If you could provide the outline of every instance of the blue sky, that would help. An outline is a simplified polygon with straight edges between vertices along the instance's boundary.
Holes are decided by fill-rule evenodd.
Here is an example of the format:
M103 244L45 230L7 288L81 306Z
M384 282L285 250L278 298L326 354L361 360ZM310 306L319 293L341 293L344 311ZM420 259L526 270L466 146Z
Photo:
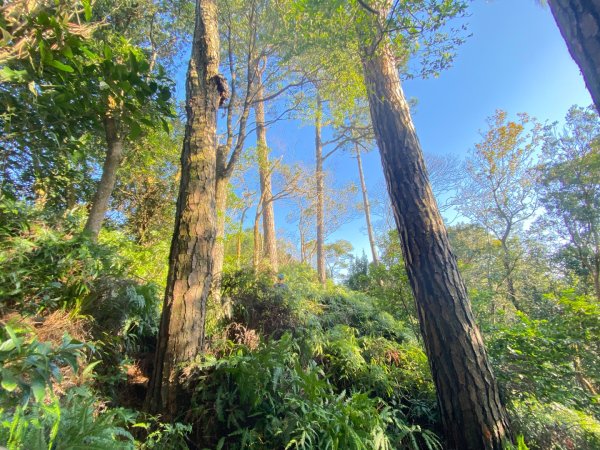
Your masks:
M526 112L543 122L562 121L569 107L575 104L588 105L591 101L578 68L572 59L548 8L541 8L535 0L475 0L470 7L469 31L473 35L458 50L453 67L434 79L406 81L403 86L406 96L418 101L412 115L424 152L435 154L454 154L462 158L480 139L479 130L484 130L486 118L499 108L505 110L513 117L518 112ZM285 161L303 160L307 162L314 161L314 128L298 121L279 122L268 130L268 141L275 157L285 155ZM369 252L363 216L358 217L331 236L330 240L343 239L351 241L355 248L355 253ZM332 172L339 183L351 181L359 183L355 160L341 152L329 159L325 169ZM384 184L382 169L377 151L363 156L363 162L368 188L373 195L381 194ZM289 238L288 230L295 226L286 222L289 205L282 201L275 205L278 233ZM178 97L182 97L184 69L178 78ZM254 145L254 138L250 137L247 145Z

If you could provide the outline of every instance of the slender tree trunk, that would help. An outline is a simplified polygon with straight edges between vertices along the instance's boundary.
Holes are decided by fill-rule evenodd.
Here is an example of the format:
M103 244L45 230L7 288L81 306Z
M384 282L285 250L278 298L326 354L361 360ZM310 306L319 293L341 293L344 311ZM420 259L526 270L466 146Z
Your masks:
M243 229L243 225L245 217L247 211L246 207L242 212L240 220L239 229L237 238L236 253L236 267L238 270L241 269L242 243Z
M600 302L600 254L596 253L594 256L594 268L592 272L594 289L596 298L596 300Z
M505 278L507 290L507 295L509 300L514 306L518 311L522 311L522 306L520 305L516 295L516 291L514 285L514 281L512 273L513 272L513 268L511 263L510 252L506 242L501 242L503 254L502 258L503 266L505 273Z
M256 215L255 216L253 231L254 244L253 255L253 267L254 271L258 271L260 269L260 265L262 250L262 240L260 234L260 219L261 215L260 210L261 204L259 203Z
M315 151L316 167L315 171L317 203L317 271L319 280L322 285L326 282L326 268L325 264L324 237L324 183L323 160L321 132L322 101L317 94L317 106L315 120Z
M216 236L213 251L213 258L212 285L210 297L211 304L218 308L221 303L221 290L224 256L225 246L224 246L227 194L229 179L217 175L215 201L216 213Z
M371 220L370 206L369 202L367 189L364 177L360 149L356 144L355 149L357 162L362 193L365 216L367 227L368 236L372 253L373 262L375 265L379 264L377 252Z
M600 3L596 0L549 0L550 8L571 55L580 68L587 87L592 97L597 110L600 111Z
M403 254L409 279L415 298L421 330L437 391L437 395L448 446L452 450L501 450L505 441L510 439L509 423L485 349L482 337L473 316L464 283L458 271L456 260L450 249L447 233L433 195L424 163L422 152L402 90L394 60L384 39L378 51L369 57L367 50L363 55L363 64L372 120L402 246Z
M274 209L272 198L271 171L269 160L266 132L264 106L264 102L258 101L254 107L256 122L257 151L261 193L263 200L263 206L262 217L263 223L264 255L270 268L274 272L278 272L278 267L277 248ZM257 81L257 98L264 98L264 91L262 81L262 73L258 70Z
M89 215L84 228L84 233L88 235L93 242L96 242L101 228L116 181L116 175L122 157L123 149L123 143L119 136L116 120L111 116L105 116L104 123L107 147L106 157L103 166L102 174L96 190Z
M301 233L300 236L300 243L301 257L301 261L300 261L302 264L306 262L306 247L305 238L303 233Z
M203 348L206 302L211 287L212 259L217 225L215 201L216 179L216 128L217 110L222 100L223 80L218 74L219 60L219 37L217 27L217 9L215 0L198 0L196 4L196 16L192 52L187 75L187 96L186 100L187 122L181 159L182 169L176 212L175 227L169 260L169 271L155 359L155 368L148 388L147 407L151 412L160 412L168 419L174 418L190 400L181 394L180 383L181 365L192 360Z

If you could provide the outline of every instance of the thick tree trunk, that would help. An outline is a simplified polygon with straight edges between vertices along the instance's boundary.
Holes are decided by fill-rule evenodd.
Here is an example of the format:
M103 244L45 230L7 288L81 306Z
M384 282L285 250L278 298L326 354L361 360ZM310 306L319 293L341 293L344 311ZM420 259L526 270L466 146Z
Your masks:
M212 255L216 232L215 192L216 188L216 120L223 90L222 80L218 74L219 60L219 37L217 27L217 8L214 0L198 0L196 6L196 18L191 57L187 77L187 97L186 102L187 122L181 159L182 168L174 232L169 260L169 271L158 340L154 372L150 381L147 399L147 408L152 412L161 412L166 419L174 418L187 400L180 395L180 377L181 365L192 360L203 348L206 302L211 287Z
M272 198L271 169L269 161L265 122L264 103L260 101L254 105L256 125L257 148L258 164L260 181L261 195L263 202L262 220L263 222L264 256L268 265L273 272L278 272L278 267L277 248L274 209ZM260 70L257 76L257 98L264 98L264 92Z
M316 167L315 172L317 203L317 234L316 238L317 250L317 271L319 280L322 285L326 282L326 270L324 244L324 183L323 160L323 149L321 135L321 127L322 105L321 99L317 95L317 105L315 119L315 153Z
M600 111L600 3L596 0L549 0L550 8L571 55L580 68L587 87L592 97L597 110Z
M363 200L363 205L364 209L368 235L372 254L373 262L376 266L379 263L372 225L371 221L370 206L368 196L368 194L363 172L361 156L359 147L355 145L355 150L359 174L360 181Z
M93 242L96 242L102 225L115 184L117 171L122 157L123 149L123 143L119 136L116 121L113 116L105 116L104 123L107 147L106 158L103 165L102 175L97 187L87 221L84 228L84 234L88 235Z
M504 442L510 435L508 418L500 399L497 384L488 359L480 332L475 323L464 283L458 271L456 259L451 251L446 230L434 198L424 164L422 152L401 87L398 73L391 54L383 43L373 56L363 56L364 75L367 86L372 120L401 242L407 271L416 302L421 330L436 387L448 448L454 450L501 450Z

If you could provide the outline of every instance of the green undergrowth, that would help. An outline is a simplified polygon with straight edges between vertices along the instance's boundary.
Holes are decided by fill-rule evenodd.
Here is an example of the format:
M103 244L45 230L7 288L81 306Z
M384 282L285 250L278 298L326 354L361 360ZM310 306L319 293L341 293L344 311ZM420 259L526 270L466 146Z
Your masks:
M548 403L542 403L534 397L529 397L522 400L515 400L508 405L513 421L513 425L517 431L527 437L527 445L532 450L566 450L570 449L585 450L594 450L600 448L600 421L588 413L572 408L556 402Z
M12 450L63 449L286 449L442 449L440 420L427 358L410 321L409 297L399 267L368 269L355 290L329 282L322 287L311 268L297 263L284 267L285 281L277 284L271 275L246 270L224 273L222 305L210 304L206 352L184 369L187 404L174 424L140 413L145 393L144 380L150 373L163 289L164 261L152 259L155 250L130 242L117 227L107 227L97 245L80 237L81 213L74 211L58 216L5 198L0 201L0 445ZM513 321L486 328L486 343L517 434L523 436L518 449L600 449L600 426L598 422L598 354L599 312L596 304L569 291L541 297L534 315L517 314ZM397 297L388 296L398 285Z
M320 286L309 271L301 266L287 269L285 286L276 286L269 275L257 276L248 272L237 272L224 277L224 294L233 305L232 314L213 330L212 356L205 357L191 368L190 387L194 393L191 406L194 428L194 439L209 448L265 448L400 449L441 448L439 438L435 433L438 419L433 387L424 353L404 325L389 314L379 311L369 296L334 285ZM228 339L218 339L218 330L226 330Z

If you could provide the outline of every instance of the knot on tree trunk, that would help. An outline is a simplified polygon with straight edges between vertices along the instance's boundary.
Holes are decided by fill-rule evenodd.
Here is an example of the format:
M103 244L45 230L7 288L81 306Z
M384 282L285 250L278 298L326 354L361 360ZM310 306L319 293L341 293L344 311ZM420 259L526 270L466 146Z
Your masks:
M219 107L222 107L229 98L230 94L228 83L225 77L221 74L216 74L212 79L217 89L219 96Z

